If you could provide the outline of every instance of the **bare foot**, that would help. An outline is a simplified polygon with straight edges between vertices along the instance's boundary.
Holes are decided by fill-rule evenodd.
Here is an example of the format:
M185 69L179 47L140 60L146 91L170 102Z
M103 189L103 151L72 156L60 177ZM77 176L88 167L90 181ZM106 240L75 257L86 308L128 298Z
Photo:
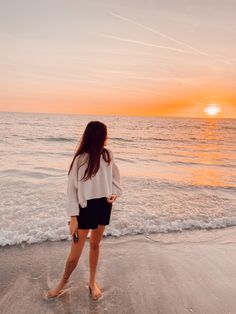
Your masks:
M53 298L58 296L63 292L63 288L68 282L68 278L67 280L63 278L62 278L59 283L59 284L52 288L47 292L47 298Z
M90 283L89 286L90 294L91 294L93 299L96 300L98 300L102 295L101 289L98 287L96 283L92 285Z

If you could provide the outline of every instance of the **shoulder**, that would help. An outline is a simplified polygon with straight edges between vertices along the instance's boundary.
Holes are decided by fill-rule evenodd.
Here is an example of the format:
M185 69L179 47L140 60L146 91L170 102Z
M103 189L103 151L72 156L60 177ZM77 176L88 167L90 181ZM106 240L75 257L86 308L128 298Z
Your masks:
M86 161L88 156L87 155L86 153L84 153L77 155L74 159L74 163L76 166L80 166L81 165Z
M109 148L105 148L105 151L106 149L108 153L111 158L112 160L113 158L113 153L111 149Z
M77 164L81 158L81 155L77 155L74 159L74 163L76 163Z
M103 148L106 150L111 154L112 154L112 150L109 148Z
M89 154L86 152L84 152L80 154L76 157L79 159L77 159L79 163L80 163L88 159L89 158Z

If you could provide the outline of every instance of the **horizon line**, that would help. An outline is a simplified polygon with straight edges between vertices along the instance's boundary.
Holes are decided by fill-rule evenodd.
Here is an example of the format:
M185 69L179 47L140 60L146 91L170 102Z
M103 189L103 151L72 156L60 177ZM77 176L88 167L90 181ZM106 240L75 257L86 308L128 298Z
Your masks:
M13 113L32 114L42 114L61 115L65 115L92 116L99 116L118 117L134 117L139 118L137 117L148 118L171 118L190 119L208 119L213 120L218 119L226 119L235 120L236 118L232 118L228 117L229 118L223 117L212 117L208 116L204 117L180 116L166 116L160 115L162 116L154 115L133 115L123 114L119 115L115 114L94 114L88 113L90 114L80 113L73 113L53 112L45 112L25 111L0 111L0 113Z

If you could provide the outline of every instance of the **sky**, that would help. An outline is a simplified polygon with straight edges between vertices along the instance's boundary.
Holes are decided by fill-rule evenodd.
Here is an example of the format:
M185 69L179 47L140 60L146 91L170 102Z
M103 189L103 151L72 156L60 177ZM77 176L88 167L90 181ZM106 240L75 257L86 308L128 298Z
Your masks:
M0 0L0 111L29 112L41 112L75 114L138 115L142 116L207 117L204 108L211 104L220 106L221 110L216 117L229 118L236 118L236 0L230 0L148 0L144 1L136 0L86 0L82 1L68 0Z

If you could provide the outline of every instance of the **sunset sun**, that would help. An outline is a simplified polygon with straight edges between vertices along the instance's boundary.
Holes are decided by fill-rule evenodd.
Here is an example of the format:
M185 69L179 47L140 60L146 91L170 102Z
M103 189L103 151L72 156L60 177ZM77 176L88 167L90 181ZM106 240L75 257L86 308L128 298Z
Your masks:
M204 109L205 114L209 116L217 116L221 111L221 107L218 105L214 105L210 104L212 105L207 105Z

